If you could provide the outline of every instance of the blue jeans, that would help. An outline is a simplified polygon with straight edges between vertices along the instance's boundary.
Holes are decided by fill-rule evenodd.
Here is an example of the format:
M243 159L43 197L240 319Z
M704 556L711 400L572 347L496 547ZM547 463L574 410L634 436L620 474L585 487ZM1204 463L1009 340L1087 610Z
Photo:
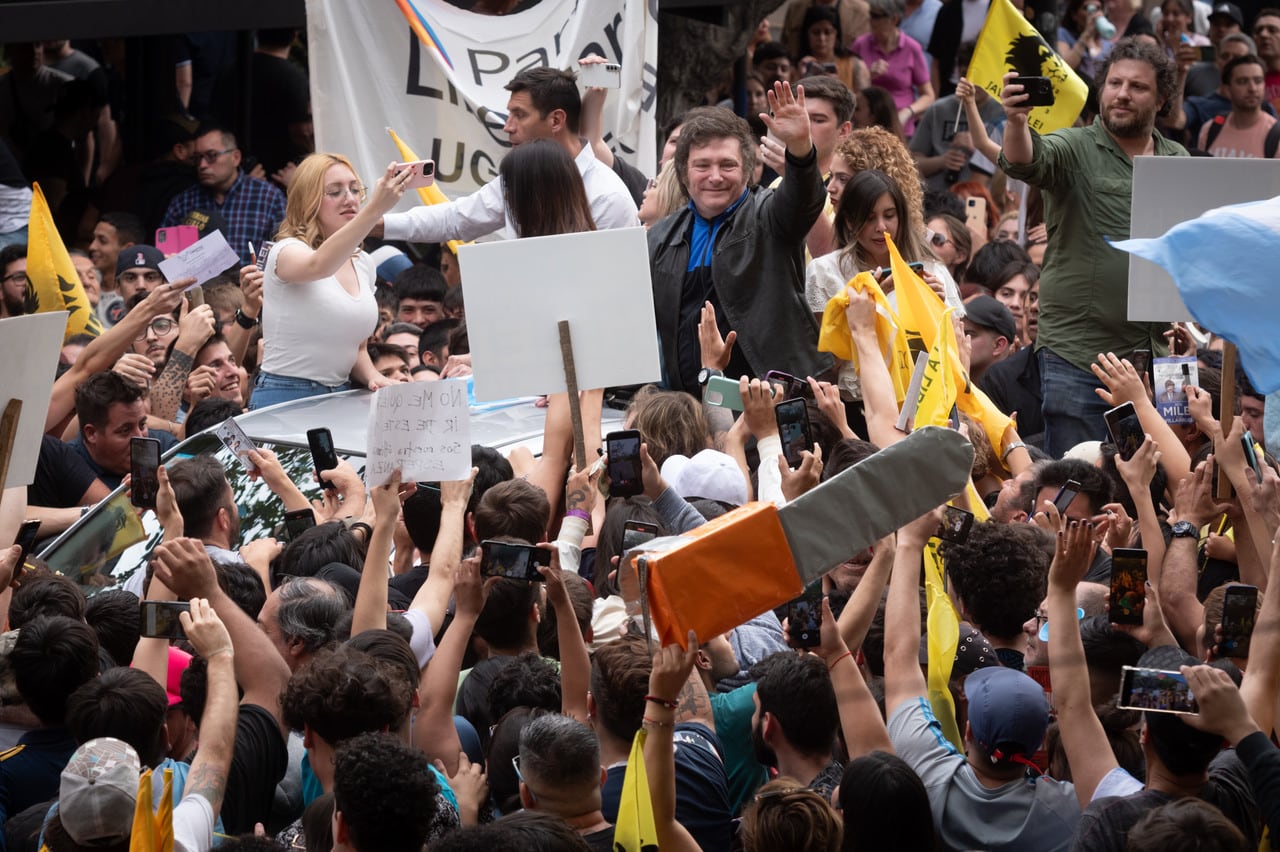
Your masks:
M24 244L28 242L28 225L11 232L0 234L0 249L15 244Z
M1093 390L1103 386L1091 371L1084 371L1045 348L1037 353L1040 367L1045 430L1043 448L1054 458L1060 458L1070 449L1081 442L1095 440L1106 440L1107 434L1103 414L1109 407Z
M349 390L351 386L347 382L333 387L306 379L259 372L254 381L248 410L254 410L285 402Z

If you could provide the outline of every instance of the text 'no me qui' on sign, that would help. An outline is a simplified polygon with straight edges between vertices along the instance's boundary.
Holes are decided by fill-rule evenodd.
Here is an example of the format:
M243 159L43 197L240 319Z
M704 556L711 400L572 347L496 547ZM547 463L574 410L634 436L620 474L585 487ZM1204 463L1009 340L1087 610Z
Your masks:
M457 379L433 382L415 382L394 385L377 390L370 409L365 476L367 486L371 488L387 482L396 470L401 470L403 481L445 481L465 479L469 474L471 466L469 415L466 383Z

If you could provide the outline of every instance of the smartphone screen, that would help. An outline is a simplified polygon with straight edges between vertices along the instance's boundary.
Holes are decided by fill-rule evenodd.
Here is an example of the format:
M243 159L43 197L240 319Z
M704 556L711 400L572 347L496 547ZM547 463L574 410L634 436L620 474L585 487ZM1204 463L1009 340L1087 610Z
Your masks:
M1224 593L1222 621L1221 625L1222 637L1218 650L1222 656L1241 657L1248 657L1256 613L1258 594L1258 589L1253 586L1236 584L1228 587Z
M606 439L606 451L608 459L607 473L610 480L609 493L611 497L623 497L634 496L644 492L640 454L641 436L638 430L621 430L609 433Z
M791 399L778 404L774 410L783 452L789 467L796 468L802 463L801 453L812 448L811 431L805 401L801 399Z
M1148 373L1150 367L1151 357L1151 351L1147 349L1134 349L1130 355L1129 359L1136 372L1142 377Z
M145 637L173 639L185 639L186 635L179 616L183 612L189 612L190 606L188 602L147 600L142 603L142 624L141 635Z
M1182 714L1198 714L1198 706L1183 675L1179 672L1123 666L1120 696L1118 706L1146 711Z
M769 385L781 385L783 389L783 400L812 397L812 389L807 382L793 375L780 371L770 371L766 373L765 380Z
M290 541L296 540L299 535L316 524L314 513L310 508L286 512L285 518L285 527Z
M1052 501L1060 516L1065 516L1066 511L1079 492L1081 485L1076 481L1072 480L1068 480L1059 490Z
M325 428L307 430L307 437L317 475L322 471L338 467L338 458L334 447L330 430ZM330 484L325 487L332 487Z
M947 505L944 509L944 517L936 536L948 542L963 543L967 540L974 518L973 514L961 508Z
M549 553L533 545L487 540L481 544L482 552L481 572L483 576L537 582L544 579L537 570L537 566L549 564Z
M801 596L788 603L788 629L793 642L800 647L817 647L820 643L820 634L822 619L822 587L820 580L806 586Z
M638 521L629 520L625 522L622 546L622 552L625 553L657 537L659 530L656 524Z
M157 440L149 438L136 438L131 438L131 503L137 507L154 509L159 485L157 472L160 462L160 446Z
M1112 554L1112 568L1110 580L1110 621L1115 624L1142 625L1145 605L1145 586L1147 578L1147 553L1144 549L1115 548Z
M15 570L15 574L20 573L27 557L35 543L41 523L39 520L26 520L21 525L14 543L22 549Z
M1130 401L1105 412L1104 419L1112 440L1121 459L1127 461L1131 459L1141 446L1145 439L1145 435L1134 406Z

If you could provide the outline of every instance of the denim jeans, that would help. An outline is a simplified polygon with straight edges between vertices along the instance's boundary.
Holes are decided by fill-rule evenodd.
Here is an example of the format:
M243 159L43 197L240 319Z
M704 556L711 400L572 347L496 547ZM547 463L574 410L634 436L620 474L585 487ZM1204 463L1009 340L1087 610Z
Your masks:
M258 409L284 402L344 391L352 389L348 382L335 386L328 386L307 379L277 375L260 371L254 381L248 410Z
M0 234L0 249L15 244L23 244L28 243L28 226L24 225L22 228L11 232Z
M1037 353L1040 366L1045 431L1043 447L1052 458L1061 458L1066 452L1079 443L1094 440L1106 440L1107 435L1103 414L1110 407L1093 391L1102 385L1091 371L1084 371L1045 348Z

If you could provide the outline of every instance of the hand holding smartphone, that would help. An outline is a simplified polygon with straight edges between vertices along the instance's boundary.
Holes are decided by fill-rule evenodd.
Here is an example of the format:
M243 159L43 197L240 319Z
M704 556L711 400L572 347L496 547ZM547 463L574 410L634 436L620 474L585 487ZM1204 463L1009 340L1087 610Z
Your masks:
M1060 516L1065 517L1067 509L1071 504L1081 489L1080 483L1074 480L1068 480L1059 489L1052 501L1053 504Z
M532 582L541 582L545 578L537 571L538 566L550 566L550 552L533 545L492 540L486 540L481 543L482 558L481 571L483 577L497 577Z
M610 497L627 497L641 494L644 490L640 452L641 436L639 430L619 430L606 435L607 473L610 481L609 491Z
M1110 580L1110 601L1109 618L1112 623L1137 626L1143 623L1145 607L1145 590L1147 578L1148 555L1145 549L1117 548L1112 551L1112 568Z
M821 579L806 586L801 596L788 603L788 632L794 644L799 647L808 648L817 647L820 643L820 636L822 620L822 588Z
M1223 601L1221 632L1222 638L1217 650L1221 656L1245 658L1249 656L1252 635L1257 610L1258 590L1255 586L1236 584L1228 587L1225 591Z
M789 467L796 468L803 462L802 453L813 448L812 432L805 400L798 398L778 403L774 409L783 454Z
M186 635L180 619L180 613L191 611L189 602L145 600L142 604L142 623L140 635L149 638L185 639Z
M1134 406L1132 402L1126 402L1105 412L1104 419L1113 444L1115 445L1121 459L1126 461L1131 460L1146 438Z
M25 520L21 525L14 543L20 547L20 553L18 561L14 569L14 577L16 578L21 575L25 562L33 547L41 524L41 520Z
M396 163L397 173L405 169L413 170L413 176L404 184L407 189L421 188L432 185L435 181L435 164L433 160L428 159L405 163Z
M324 427L307 430L307 437L317 478L322 471L333 469L337 467L339 462L333 442L330 430ZM322 486L327 489L333 489L333 485L321 479Z
M154 509L159 488L158 473L160 462L160 445L158 439L134 437L130 443L131 474L130 485L131 503L136 507Z

